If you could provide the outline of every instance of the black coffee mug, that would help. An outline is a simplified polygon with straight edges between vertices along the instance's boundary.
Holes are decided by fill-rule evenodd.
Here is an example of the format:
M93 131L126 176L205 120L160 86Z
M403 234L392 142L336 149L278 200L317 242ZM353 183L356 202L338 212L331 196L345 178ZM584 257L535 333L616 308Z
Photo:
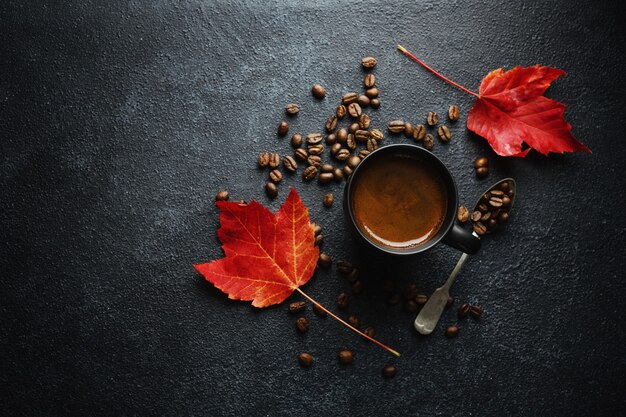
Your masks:
M465 253L474 254L479 250L481 242L479 238L455 223L458 206L458 191L454 180L449 170L434 154L423 148L408 144L394 144L382 147L367 155L354 170L345 186L343 204L344 214L353 233L362 241L381 251L391 254L400 255L410 255L426 251L441 241ZM385 246L371 240L359 227L355 219L352 201L354 184L365 166L377 163L382 156L395 155L414 157L418 164L420 160L429 164L433 169L432 175L441 179L446 190L447 198L447 205L444 219L437 233L424 243L417 246L404 248L396 248Z

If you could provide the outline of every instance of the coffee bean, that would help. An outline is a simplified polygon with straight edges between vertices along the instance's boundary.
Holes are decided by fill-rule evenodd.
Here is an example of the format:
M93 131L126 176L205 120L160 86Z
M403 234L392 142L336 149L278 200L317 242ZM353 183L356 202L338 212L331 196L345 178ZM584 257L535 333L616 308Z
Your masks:
M311 133L306 136L305 140L308 146L309 145L313 145L320 144L323 140L323 135L320 133Z
M319 167L321 163L321 157L317 155L309 155L306 160L307 164L308 165L316 167Z
M337 160L342 161L343 161L347 160L350 156L350 151L347 149L340 149L334 156Z
M297 163L293 157L288 155L283 157L283 165L285 169L289 172L293 172L292 173L296 171L298 167Z
M384 133L379 129L372 129L370 132L370 137L378 141L380 141L384 139Z
M273 169L275 170L270 171L269 175L269 179L273 182L275 183L279 183L282 179L283 178L282 173L277 169Z
M354 134L350 133L346 141L346 146L351 150L355 150L357 146L356 140Z
M348 133L346 129L345 128L341 128L336 132L338 142L343 143L347 140Z
M439 119L438 113L430 111L432 112L428 112L427 117L427 124L430 126L434 126L438 123Z
M320 171L326 173L331 172L335 169L334 168L331 164L325 163L319 167Z
M305 181L309 181L315 178L317 174L317 169L314 165L309 165L303 172L303 177Z
M294 151L294 155L298 160L302 161L306 161L309 155L308 156L308 152L305 149L299 148Z
M358 99L358 94L354 92L350 92L345 94L342 96L342 103L344 106L348 106L353 103L356 103Z
M298 355L298 360L301 366L304 367L310 367L313 363L314 359L313 356L308 353L304 352L303 352Z
M351 175L353 170L348 166L347 165L343 167L343 174L345 179L347 180L350 176Z
M331 145L335 144L337 141L337 137L335 133L330 133L332 134L327 135L325 139L326 144L330 146Z
M295 116L300 110L300 108L298 104L294 103L288 103L285 108L285 112L290 116Z
M480 178L487 176L489 172L488 167L479 167L481 168L476 168L476 175Z
M478 221L476 222L474 222L473 228L476 233L481 236L485 234L487 232L487 228L482 222Z
M361 63L362 67L366 69L371 69L375 67L377 63L377 62L376 58L372 57L364 57L366 58L362 58Z
M324 196L323 201L323 205L328 208L332 206L334 201L334 197L332 193L328 193ZM323 182L328 182L333 180L333 174L331 173L324 173L320 174L320 181ZM322 181L322 176L328 176L328 181Z
M369 129L369 128L371 124L371 119L369 115L363 113L359 117L358 121L360 129Z
M451 133L448 127L444 125L443 125L438 128L438 135L441 141L446 142L450 141L451 137Z
M488 159L485 157L478 157L474 162L474 166L475 168L486 167L488 166Z
M405 126L404 131L406 137L412 137L413 133L414 133L414 129L412 124L408 122L405 122Z
M238 206L245 206L247 205L246 201L242 199L243 200L240 200L237 202Z
M229 199L229 192L227 191L221 191L217 193L215 197L215 201L228 201Z
M346 321L351 325L354 327L358 327L360 323L360 322L357 316L355 315L350 315L347 319Z
M450 121L454 122L458 120L459 120L460 115L460 111L458 106L456 105L451 105L448 110L448 117Z
M509 208L511 203L511 199L507 196L503 196L505 197L502 197L502 207L507 208Z
M491 218L487 223L487 227L490 231L494 231L497 228L498 224L496 220L496 219Z
M345 364L349 364L353 362L354 355L353 354L350 350L345 349L338 352L338 359L340 363Z
M511 198L513 197L515 193L513 189L510 189L507 194L509 194L507 195Z
M297 313L303 311L306 307L306 303L303 301L298 301L290 303L288 308L290 313Z
M459 332L459 327L454 325L452 325L447 327L445 333L446 337L450 338L454 338L458 336Z
M333 174L334 180L338 182L339 181L343 180L343 171L339 168L335 168L333 172Z
M322 229L320 225L316 223L312 223L314 230L315 237L321 233Z
M298 148L303 144L302 135L297 133L293 135L291 139L291 144L293 148Z
M424 138L423 143L425 148L429 150L432 150L434 146L435 140L434 142L434 138L432 134L427 133Z
M354 133L361 128L360 127L358 123L359 122L355 122L349 125L349 127L348 132L353 134Z
M332 260L329 254L321 252L319 255L317 263L319 267L326 269L330 267L332 263Z
M495 197L491 197L488 202L490 206L498 208L503 206L503 199L501 198Z
M278 193L278 189L275 183L271 182L267 182L265 186L265 190L268 197L272 199L276 197Z
M316 246L320 246L323 242L324 238L323 234L320 234L315 237L314 245Z
M338 272L342 273L342 274L346 275L353 271L354 267L353 264L348 261L343 260L339 260L336 264Z
M325 184L331 182L334 178L332 172L327 172L325 173L320 173L319 178L319 182L323 184ZM324 199L324 202L326 202L326 199Z
M480 221L484 222L488 221L491 217L491 212L485 212L481 217Z
M505 194L509 189L509 182L506 182L506 181L500 184L500 190L502 190Z
M415 298L416 303L419 305L425 305L428 300L428 296L424 294L418 294Z
M325 124L326 131L329 133L330 133L335 130L335 129L337 126L337 120L338 120L336 115L331 115L327 120Z
M474 319L478 319L481 317L482 313L482 309L478 306L472 306L470 309L470 314Z
M415 299L418 294L418 290L416 285L412 283L408 285L405 289L403 293L405 300L408 300Z
M348 112L350 115L350 116L355 118L360 116L362 114L362 110L360 105L358 104L360 103L353 103L348 106Z
M375 334L375 328L370 326L363 330L363 333L367 335L368 336L373 338Z
M426 127L422 124L418 124L414 126L413 135L413 139L417 141L420 141L424 139L426 134Z
M406 311L410 313L414 313L417 312L418 308L418 304L413 300L406 300L404 304L404 307Z
M375 109L381 108L380 107L381 103L379 99L377 98L373 98L375 99L371 99L370 104L371 107Z
M454 302L454 298L450 296L449 296L446 303L445 307L448 308L452 306Z
M307 148L307 152L308 151L310 155L319 155L323 154L325 148L323 144L320 143L320 144L313 145L309 145Z
M363 108L367 107L370 103L370 98L365 95L359 95L357 102L360 106L362 108Z
M314 97L318 99L322 99L326 96L326 91L324 87L319 84L314 84L312 87L311 91Z
M469 217L469 210L464 206L459 206L457 214L457 219L460 223L464 223L468 221Z
M270 157L270 153L266 152L263 152L259 154L258 161L257 160L258 165L260 168L264 168L268 166L269 165Z
M369 152L373 152L374 150L378 149L379 146L377 141L371 138L367 140L367 149Z
M481 221L480 220L482 216L482 213L478 210L473 212L471 218L473 222Z
M281 121L278 127L277 132L279 136L284 136L288 133L289 129L289 126L287 122L285 121Z
M470 307L469 304L465 303L464 303L460 306L459 307L457 313L457 315L459 319L463 319L467 317L470 311Z
M362 142L366 142L371 136L371 135L370 131L366 130L357 130L354 134L355 140Z
M337 105L336 112L337 113L335 113L338 119L343 119L345 116L347 112L347 111L346 107L342 104L338 106Z
M368 155L371 153L370 151L366 149L359 150L358 157L362 160Z
M401 300L401 298L399 294L394 292L389 295L387 299L387 303L391 305L395 305L399 303Z
M392 133L400 133L404 131L405 129L405 122L401 120L394 120L388 123L388 130Z
M313 310L316 316L321 317L325 317L327 316L327 312L323 310L320 306L314 303L313 304Z
M361 159L357 156L351 156L347 161L348 166L349 166L354 169L361 161Z
M394 377L397 373L397 367L394 365L387 364L389 365L384 366L382 373L383 377L384 377L389 379Z
M337 299L337 303L338 307L340 310L344 310L348 308L349 304L349 298L347 294L343 292L341 293L340 293Z
M379 90L376 88L370 88L365 91L365 95L370 99L374 99L378 97L379 93Z
M501 212L500 214L499 212L498 221L501 223L506 223L509 219L509 213L507 212Z
M486 204L482 203L477 206L477 207L480 212L483 213L487 212L489 208L488 207Z
M280 163L280 155L277 153L272 153L269 158L269 160L268 164L270 168L275 168L279 167Z
M357 281L352 284L351 290L353 294L357 295L361 293L364 287L362 281Z
M358 279L359 274L359 270L357 268L353 268L353 270L348 273L346 277L347 281L351 283L355 283Z
M366 88L371 88L375 85L376 79L375 75L371 73L369 73L364 76L364 78L363 83Z
M490 196L493 196L501 198L505 196L505 193L502 191L500 190L494 189L489 191Z
M342 145L340 143L336 143L331 146L330 151L331 155L335 156L337 153L338 152L342 149Z

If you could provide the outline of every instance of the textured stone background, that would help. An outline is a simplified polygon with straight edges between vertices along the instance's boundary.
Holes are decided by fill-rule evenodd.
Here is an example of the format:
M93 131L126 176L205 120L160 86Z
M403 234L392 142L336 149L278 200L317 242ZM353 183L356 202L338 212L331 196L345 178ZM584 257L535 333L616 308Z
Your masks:
M240 415L625 416L626 357L624 181L624 72L626 35L617 2L579 1L532 2L332 1L298 2L170 1L3 1L0 5L0 403L1 415ZM451 102L461 105L464 122L454 125L452 143L434 149L457 177L461 202L470 205L488 184L507 175L517 178L519 190L513 221L506 233L486 239L481 253L469 262L453 289L457 300L480 304L486 310L482 320L462 322L460 338L448 341L441 328L428 338L419 337L410 327L414 316L387 305L377 283L383 276L395 278L401 287L413 281L427 294L444 281L460 254L443 245L414 258L394 261L361 253L344 228L340 204L324 210L320 199L328 189L340 194L342 185L303 184L299 176L287 178L276 201L268 201L262 189L265 174L254 168L260 150L290 151L288 140L276 138L275 130L287 101L301 102L303 111L292 123L294 131L318 131L343 92L359 89L362 77L358 62L363 55L376 55L383 107L372 115L378 127L395 117L418 121L430 110L443 112ZM312 318L311 332L298 335L284 305L261 310L228 299L201 279L191 265L223 256L216 237L218 214L212 203L215 192L226 187L236 199L257 199L276 210L291 184L296 187L327 235L324 249L336 259L349 258L366 269L366 290L351 306L364 324L376 326L378 338L404 353L398 360L327 319ZM472 98L437 79L394 50L401 43L458 82L476 90L481 78L493 68L540 63L565 69L569 74L556 82L547 95L569 105L566 115L576 135L595 153L507 160L495 156L482 139L471 137L463 126ZM319 272L304 289L330 307L345 284L333 270ZM492 161L491 177L481 182L472 175L471 162L481 154ZM343 346L356 350L355 364L339 367L334 353ZM317 357L312 369L299 369L295 355L305 349ZM308 92L315 81L328 87L328 99L318 103ZM389 360L400 367L396 378L384 381L379 371ZM445 312L441 325L457 322L454 311Z

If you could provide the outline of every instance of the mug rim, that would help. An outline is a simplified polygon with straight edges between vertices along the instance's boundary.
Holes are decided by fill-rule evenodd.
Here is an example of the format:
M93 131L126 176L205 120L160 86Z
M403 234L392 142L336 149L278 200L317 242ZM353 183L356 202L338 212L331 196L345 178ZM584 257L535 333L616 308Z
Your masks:
M351 174L344 191L344 208L347 212L352 226L362 239L378 250L393 255L412 255L423 252L431 248L440 242L448 233L455 223L456 214L458 203L458 189L450 171L438 157L427 149L411 144L390 144L379 148L367 155L357 166ZM356 222L352 206L352 188L354 180L358 175L359 170L374 156L383 152L390 152L394 150L405 149L407 154L414 153L418 153L424 156L430 161L435 163L438 167L446 184L446 190L450 186L454 195L448 196L449 200L446 209L446 215L447 223L442 224L438 230L436 235L423 244L413 247L396 249L382 245L370 239L361 229ZM453 215L450 215L453 210Z

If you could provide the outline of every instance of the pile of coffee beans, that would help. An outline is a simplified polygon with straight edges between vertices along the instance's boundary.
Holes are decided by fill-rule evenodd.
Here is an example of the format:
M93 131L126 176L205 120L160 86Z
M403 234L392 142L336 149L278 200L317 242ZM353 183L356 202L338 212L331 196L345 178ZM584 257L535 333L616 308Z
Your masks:
M481 236L493 232L507 223L509 219L512 200L515 192L513 185L510 181L505 181L492 188L482 196L475 210L471 215L474 232Z
M441 125L437 127L439 120L439 115L432 111L427 113L425 123L418 123L414 124L400 119L390 121L387 126L388 130L391 134L399 134L403 133L408 138L413 138L416 142L420 143L427 149L432 150L435 143L434 135L427 130L431 128L435 129L441 142L449 142L452 137L452 133L447 125ZM456 122L459 118L459 107L455 105L451 105L448 110L448 118L450 122Z

